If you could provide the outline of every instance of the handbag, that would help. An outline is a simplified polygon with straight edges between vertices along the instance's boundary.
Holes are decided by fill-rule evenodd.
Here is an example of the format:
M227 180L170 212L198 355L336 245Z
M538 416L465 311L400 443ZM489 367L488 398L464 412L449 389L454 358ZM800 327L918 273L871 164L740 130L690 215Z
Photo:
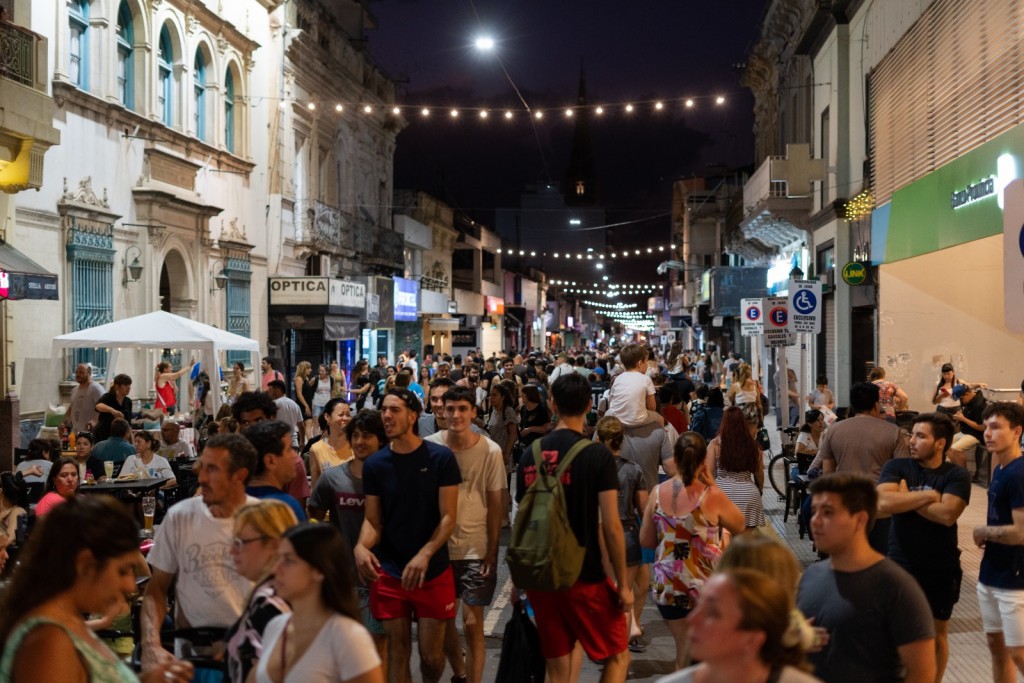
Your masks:
M545 661L540 650L540 641L537 629L526 613L523 599L514 603L512 616L506 625L502 641L501 651L496 680L505 683L543 683L545 676Z

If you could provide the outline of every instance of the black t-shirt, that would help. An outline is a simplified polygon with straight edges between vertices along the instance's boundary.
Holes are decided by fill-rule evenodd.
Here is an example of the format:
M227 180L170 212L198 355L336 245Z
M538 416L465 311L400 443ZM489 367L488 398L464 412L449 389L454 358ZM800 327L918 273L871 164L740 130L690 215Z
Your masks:
M979 390L970 402L962 406L962 411L964 416L974 422L980 424L982 423L982 416L987 404L987 402ZM975 429L965 423L961 422L960 426L963 433L974 437L983 443L984 439L983 431Z
M588 583L605 581L598 538L599 507L598 494L603 491L618 491L619 487L617 471L613 455L603 444L593 443L580 452L572 462L567 473L562 478L569 522L580 545L585 546L585 557L579 580ZM567 429L558 429L542 437L542 457L553 474L560 459L577 441L585 438L581 433ZM524 453L517 472L516 498L518 502L536 477L536 466L531 447Z
M354 390L358 391L371 382L371 378L367 375L362 375L355 380ZM364 394L360 394L356 402L356 407L357 411L362 409L367 399L375 392L371 390L371 391Z
M115 393L113 391L109 391L100 398L99 403L108 406L121 412L126 420L130 421L132 417L132 400L126 396L122 402L118 403ZM115 416L105 412L98 412L97 424L94 433L95 438L94 443L98 443L110 437L110 428Z
M487 371L482 374L481 379L481 383L484 384L486 383L489 388L493 385L489 382L500 375L495 371Z
M524 404L521 408L520 415L520 429L524 429L530 427L538 427L550 423L551 417L548 409L542 402L533 410L528 410ZM528 445L543 435L531 432L519 440L525 445Z
M430 539L440 522L439 488L449 486L459 486L462 477L453 451L442 445L424 441L415 451L405 454L395 454L389 445L370 456L365 462L363 472L363 491L366 496L380 497L381 515L380 541L373 549L384 571L394 578L400 578L406 565ZM426 574L427 581L443 573L450 563L446 544L431 557Z
M947 526L926 519L916 511L894 514L890 532L888 557L915 574L923 572L939 571L959 567L957 524ZM966 469L947 461L934 469L927 469L911 458L901 458L888 461L883 467L878 484L905 482L910 491L934 490L943 495L949 493L969 502L971 489L970 476Z

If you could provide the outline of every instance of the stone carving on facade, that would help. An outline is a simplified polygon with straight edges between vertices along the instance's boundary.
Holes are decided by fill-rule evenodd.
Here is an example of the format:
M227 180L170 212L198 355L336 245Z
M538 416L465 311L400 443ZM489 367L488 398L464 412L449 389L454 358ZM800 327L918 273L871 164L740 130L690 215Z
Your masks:
M228 47L228 42L225 38L222 31L217 33L216 40L216 44L219 52L223 56Z
M221 222L221 228L219 240L222 241L247 244L248 240L244 226L239 226L237 217L231 219L225 228L223 219Z
M186 20L187 32L191 35L196 33L200 26L200 22L195 16L189 15Z
M61 199L62 202L70 202L89 205L108 209L110 208L106 188L104 188L102 198L98 197L93 190L91 176L87 176L79 182L78 187L73 190L69 189L67 177L64 177L63 192Z

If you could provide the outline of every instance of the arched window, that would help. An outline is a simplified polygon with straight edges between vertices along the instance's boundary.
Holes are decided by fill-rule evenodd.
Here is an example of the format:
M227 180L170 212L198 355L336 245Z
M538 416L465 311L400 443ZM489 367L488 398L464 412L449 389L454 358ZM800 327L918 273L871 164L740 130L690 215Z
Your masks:
M230 68L226 71L225 78L225 87L224 110L225 122L224 139L225 147L229 152L234 153L235 149L234 95L234 88L233 77Z
M195 55L193 75L194 89L193 114L194 118L194 128L196 137L205 141L206 137L205 124L206 114L205 110L206 90L206 67L204 58L201 50L197 50Z
M72 83L82 89L87 90L89 86L88 77L89 70L88 49L89 8L89 0L74 0L69 5L69 77Z
M134 35L133 20L130 8L125 0L121 0L118 13L116 36L117 40L117 83L119 100L127 109L134 109Z
M170 36L168 29L165 25L160 31L158 63L158 106L161 119L166 126L173 126L173 82L172 75L173 53Z

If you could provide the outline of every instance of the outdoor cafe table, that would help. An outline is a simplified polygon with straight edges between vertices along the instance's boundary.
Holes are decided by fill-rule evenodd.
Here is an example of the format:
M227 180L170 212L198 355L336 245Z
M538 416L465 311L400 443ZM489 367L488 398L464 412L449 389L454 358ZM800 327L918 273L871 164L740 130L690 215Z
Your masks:
M117 481L110 481L88 485L86 484L81 485L78 492L84 494L102 493L113 495L122 499L140 497L144 494L157 490L171 479L167 477L136 479Z

